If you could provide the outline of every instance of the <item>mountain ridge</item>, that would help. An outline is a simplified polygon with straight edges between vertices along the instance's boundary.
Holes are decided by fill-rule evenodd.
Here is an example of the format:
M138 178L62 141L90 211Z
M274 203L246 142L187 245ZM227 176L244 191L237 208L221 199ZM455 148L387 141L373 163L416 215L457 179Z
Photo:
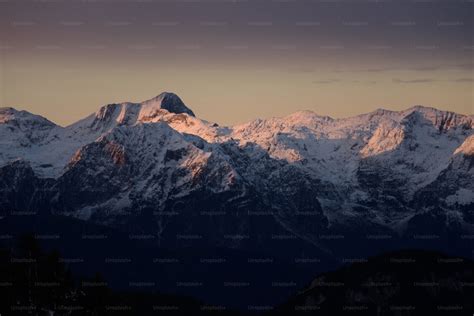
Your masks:
M403 110L392 110L384 108L378 108L366 113L362 113L346 117L340 117L336 118L318 113L313 110L305 109L296 111L286 115L263 118L258 118L245 122L226 126L231 127L243 125L251 122L255 120L267 120L288 118L300 114L308 114L308 115L331 121L341 121L370 115L383 114L391 114L410 113L415 111L424 112L435 112L439 113L452 114L474 120L474 114L463 114L447 110L442 110L432 106L427 106L418 104L409 107ZM162 99L167 95L176 100L182 101L177 94L170 92L162 92L157 96L138 103L128 101L117 103L112 103L99 107L97 111L83 118L64 126L56 123L47 119L45 116L31 112L27 110L20 110L12 106L6 106L0 107L0 119L4 111L12 110L19 113L21 112L44 119L59 127L68 128L92 115L96 115L101 109L110 106L136 105L149 104L155 102L161 102L160 99ZM185 108L182 108L176 112L166 109L166 107L161 108L170 111L168 112L178 114L181 113L185 113L195 117L195 113L184 104ZM159 104L156 108L160 108Z
M288 233L317 245L322 244L320 235L352 231L352 226L372 232L403 234L409 231L412 222L423 216L432 216L448 231L473 231L474 223L471 208L474 204L473 121L470 116L418 106L402 111L379 110L344 119L334 119L306 111L299 111L285 117L253 120L247 123L228 127L201 120L172 97L171 112L161 106L168 94L161 94L151 101L105 105L93 114L67 127L31 124L27 134L8 122L0 124L0 174L6 175L0 187L4 201L0 208L2 214L32 208L100 223L127 230L133 221L135 229L142 230L145 226L166 243L188 243L170 238L178 232L203 235L224 246L249 246L246 240L218 238L219 232L229 231L238 236L245 236L252 232L268 243L269 231L254 229L265 225L276 234ZM198 215L204 210L208 214L224 214L219 217ZM28 198L22 197L22 191L33 193ZM254 216L263 212L267 217ZM18 164L19 158L28 164ZM27 115L26 124L31 121Z

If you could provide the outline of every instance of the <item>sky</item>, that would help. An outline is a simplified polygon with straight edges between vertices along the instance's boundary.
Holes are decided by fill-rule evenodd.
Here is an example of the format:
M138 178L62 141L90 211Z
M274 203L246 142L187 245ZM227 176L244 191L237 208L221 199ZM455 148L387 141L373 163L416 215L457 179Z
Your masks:
M347 117L381 108L400 110L416 105L424 105L466 114L474 114L474 2L466 0L0 0L0 106L10 106L42 115L61 125L67 125L94 112L102 105L127 101L138 102L149 99L164 91L175 92L200 118L228 125L244 122L252 119L286 115L299 110L311 110L319 114L335 117Z

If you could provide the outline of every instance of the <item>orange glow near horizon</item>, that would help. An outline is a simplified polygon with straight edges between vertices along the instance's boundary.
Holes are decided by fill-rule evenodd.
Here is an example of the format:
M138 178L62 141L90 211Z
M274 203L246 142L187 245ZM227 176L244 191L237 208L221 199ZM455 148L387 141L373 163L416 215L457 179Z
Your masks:
M130 101L139 102L149 99L164 91L175 92L200 118L226 125L233 125L254 119L286 115L299 110L311 110L319 114L334 117L346 117L368 112L380 108L402 110L414 105L423 105L464 114L473 114L473 82L457 70L439 70L429 74L410 71L365 72L335 72L328 69L315 72L294 72L281 69L260 69L253 67L223 67L219 69L179 68L168 68L146 69L142 67L119 69L109 65L86 66L68 69L57 63L30 65L26 68L10 63L3 73L0 96L1 106L9 106L39 114L61 125L68 125L96 111L100 106L110 103ZM429 75L436 79L426 79Z

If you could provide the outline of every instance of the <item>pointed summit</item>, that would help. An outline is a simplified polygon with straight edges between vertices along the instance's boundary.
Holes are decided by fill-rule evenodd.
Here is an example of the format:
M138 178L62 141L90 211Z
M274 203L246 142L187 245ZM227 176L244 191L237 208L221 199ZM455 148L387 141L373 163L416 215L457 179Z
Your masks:
M159 108L164 109L172 113L176 113L177 114L181 113L185 113L191 116L195 116L192 110L189 109L180 98L176 94L168 92L163 92L156 97L152 99L145 101L141 103L143 109L148 109L151 111Z
M46 128L51 128L56 126L56 124L43 117L39 115L36 115L24 110L17 110L11 107L0 107L0 124L14 123L16 127L23 127L27 128L31 125L40 126Z

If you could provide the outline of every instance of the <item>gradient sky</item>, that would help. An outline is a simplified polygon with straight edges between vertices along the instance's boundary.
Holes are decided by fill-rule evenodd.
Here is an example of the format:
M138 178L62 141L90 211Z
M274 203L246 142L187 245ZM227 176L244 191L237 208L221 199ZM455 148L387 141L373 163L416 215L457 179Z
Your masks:
M254 118L286 115L298 110L309 109L323 115L345 117L381 108L397 110L420 104L468 114L474 114L474 1L457 0L179 0L0 0L0 106L11 106L40 114L62 125L67 125L95 111L102 105L114 102L147 100L166 90L177 93L199 117L224 124L243 122Z

